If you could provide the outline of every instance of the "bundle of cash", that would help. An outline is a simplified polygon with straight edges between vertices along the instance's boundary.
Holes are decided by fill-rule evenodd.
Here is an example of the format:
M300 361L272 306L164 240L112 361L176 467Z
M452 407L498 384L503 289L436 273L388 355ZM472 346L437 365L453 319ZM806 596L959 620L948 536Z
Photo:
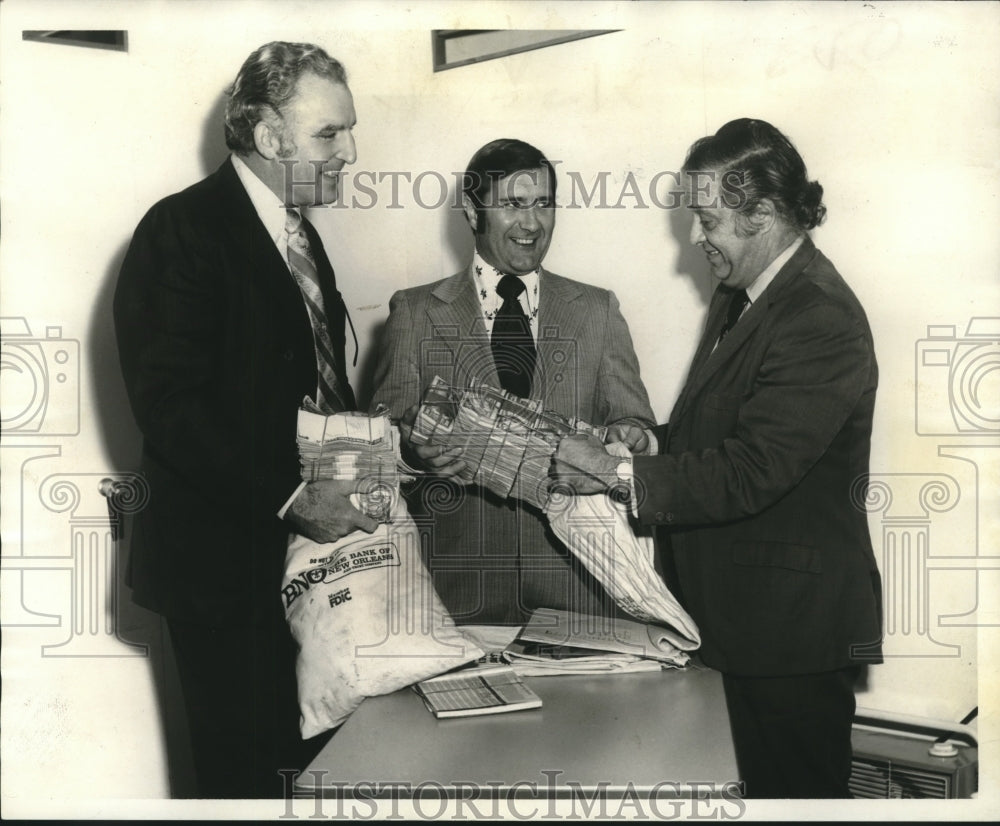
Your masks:
M398 465L400 458L398 429L391 423L387 415L369 415L357 412L347 412L327 415L305 407L298 412L297 435L301 474L303 481L337 480L358 482L357 492L352 498L359 510L379 522L389 522L393 506L399 494L400 475Z
M474 380L468 387L453 387L436 376L425 393L414 423L412 441L421 445L432 439L447 447L462 447L465 468L458 476L465 482L478 484L502 496L522 499L542 509L548 498L548 473L552 457L562 437L576 433L593 434L603 441L607 428L592 426L576 418L568 418L552 411L544 410L540 400L520 398L500 389Z

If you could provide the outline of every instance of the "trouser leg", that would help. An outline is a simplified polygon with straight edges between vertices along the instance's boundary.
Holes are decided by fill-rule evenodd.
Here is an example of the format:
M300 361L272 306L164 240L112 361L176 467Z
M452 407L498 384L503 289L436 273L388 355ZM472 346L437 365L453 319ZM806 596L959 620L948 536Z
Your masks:
M826 673L777 677L744 677L724 674L725 690L741 779L745 782L747 796L757 798L850 798L848 785L851 769L851 728L856 704L853 687L858 669L854 667Z

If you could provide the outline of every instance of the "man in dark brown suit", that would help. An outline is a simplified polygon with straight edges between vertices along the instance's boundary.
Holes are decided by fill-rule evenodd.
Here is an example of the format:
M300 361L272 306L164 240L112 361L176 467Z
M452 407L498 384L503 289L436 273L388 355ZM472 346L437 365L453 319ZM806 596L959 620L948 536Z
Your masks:
M692 243L702 246L718 285L710 306L706 328L684 387L673 409L659 456L634 458L631 469L585 438L563 439L555 461L558 475L584 493L630 484L640 521L658 527L667 570L676 574L675 589L702 632L701 659L723 673L738 762L748 797L847 797L855 678L861 664L881 661L881 587L863 507L877 377L872 337L863 308L838 272L806 235L825 215L820 184L808 181L802 157L776 128L760 120L740 119L693 145L683 168L694 180Z
M302 769L319 744L301 742L294 670L295 648L282 613L279 587L290 530L325 543L357 529L372 531L376 523L351 506L349 484L323 481L300 485L296 435L297 410L307 395L333 412L356 406L344 366L345 308L319 235L298 208L328 204L337 198L338 172L355 159L353 100L342 65L313 44L274 42L249 55L230 90L226 113L226 141L233 153L210 177L153 205L138 225L121 268L114 307L121 365L133 412L144 438L142 467L150 490L148 506L137 516L128 576L135 602L166 617L188 714L199 797L275 797L288 790L280 771ZM291 262L309 258L310 294Z

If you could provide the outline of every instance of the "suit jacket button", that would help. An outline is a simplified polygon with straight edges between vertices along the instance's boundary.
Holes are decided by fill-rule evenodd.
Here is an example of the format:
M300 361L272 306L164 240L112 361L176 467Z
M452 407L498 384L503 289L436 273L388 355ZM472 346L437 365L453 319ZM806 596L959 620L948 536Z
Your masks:
M673 514L671 513L667 513L665 519L666 523L673 523L675 518Z
M665 516L663 512L656 512L655 516L655 520L658 522L663 522L665 518Z
M283 354L283 356L286 361L292 361L294 358L294 353L292 349L287 349Z

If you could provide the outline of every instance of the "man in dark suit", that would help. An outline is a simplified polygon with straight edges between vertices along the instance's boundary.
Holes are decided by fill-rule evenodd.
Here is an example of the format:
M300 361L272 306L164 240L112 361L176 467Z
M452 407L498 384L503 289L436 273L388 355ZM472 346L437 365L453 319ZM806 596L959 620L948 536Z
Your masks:
M555 472L584 493L630 484L641 523L661 527L666 569L675 575L679 596L701 629L703 662L722 671L741 776L751 797L847 797L850 771L854 680L860 664L880 661L881 589L864 508L877 373L872 338L863 308L842 278L806 234L825 217L820 184L808 181L803 160L789 142L773 125L742 118L694 144L683 167L694 182L692 242L701 246L719 283L710 305L706 330L671 416L660 456L634 458L631 469L586 439L564 439L556 456Z
M290 530L322 542L334 540L356 529L373 530L376 524L350 505L350 485L334 482L300 483L296 438L296 412L306 396L329 413L356 406L345 370L345 308L319 236L297 208L336 200L339 170L355 160L353 101L342 65L314 45L274 42L250 54L229 91L225 131L232 154L210 177L153 205L137 227L121 269L114 306L121 365L134 415L144 436L143 471L149 486L149 504L136 518L129 574L134 601L166 617L191 730L199 797L274 797L285 792L280 769L301 769L320 743L302 743L298 730L293 643L282 614L279 584Z
M459 388L478 380L521 396L541 399L547 409L597 425L610 425L610 438L625 442L637 452L647 449L653 418L628 330L613 293L556 275L541 267L554 230L556 182L553 166L538 149L520 140L502 139L485 144L473 157L464 176L463 207L476 241L471 265L449 278L394 294L377 370L372 405L385 404L393 417L408 419L436 374ZM615 613L613 601L551 532L542 513L515 500L505 501L476 487L463 487L450 481L464 465L461 455L433 443L412 447L411 459L439 475L418 484L408 496L411 512L430 532L428 566L439 594L457 623L522 624L538 606L603 614Z

